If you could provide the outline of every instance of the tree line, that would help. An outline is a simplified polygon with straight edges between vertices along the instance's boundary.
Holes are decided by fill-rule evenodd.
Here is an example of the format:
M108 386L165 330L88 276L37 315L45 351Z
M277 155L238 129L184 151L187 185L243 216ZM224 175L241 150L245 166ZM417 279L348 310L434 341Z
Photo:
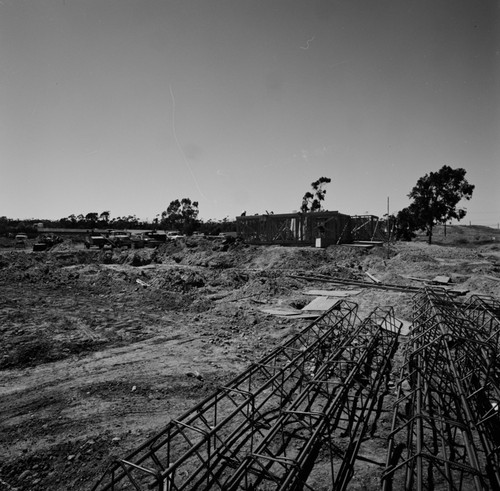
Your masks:
M45 228L81 229L97 229L132 230L137 229L174 230L189 235L196 231L211 235L235 230L235 222L227 217L221 220L210 219L205 221L199 219L199 205L197 201L192 201L188 197L171 201L166 210L160 213L152 221L141 220L135 215L112 217L111 211L107 210L100 212L91 212L84 214L72 214L57 220L37 219L11 219L5 216L0 216L0 235L14 234L20 232L26 232L32 235L37 234L37 224L42 222Z
M386 218L391 224L397 240L410 240L415 237L417 231L425 231L429 245L432 241L434 227L439 224L444 224L453 219L459 221L466 216L466 209L458 206L461 201L471 199L475 187L465 179L466 171L462 168L453 169L445 164L439 171L426 174L419 179L408 195L412 201L409 206ZM143 221L132 215L112 218L110 210L77 215L73 214L55 221L43 220L44 226L56 228L103 229L148 229L175 230L188 235L196 231L208 234L217 234L235 229L235 222L228 219L203 221L199 219L199 203L188 198L172 200L166 210L158 214L153 221ZM312 213L323 211L322 206L326 193L325 186L332 181L327 177L322 177L310 184L312 189L304 194L300 208L301 213ZM36 231L36 224L42 220L15 220L0 216L0 234Z

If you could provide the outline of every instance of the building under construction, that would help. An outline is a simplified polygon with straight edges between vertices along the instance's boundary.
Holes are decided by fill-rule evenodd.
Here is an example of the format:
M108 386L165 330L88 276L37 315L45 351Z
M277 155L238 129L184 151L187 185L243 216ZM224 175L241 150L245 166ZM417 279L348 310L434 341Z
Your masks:
M357 241L367 241L384 240L386 224L377 217L372 215L352 216L343 214L336 211L324 211L311 213L272 214L236 217L237 232L247 243L262 244L273 244L299 246L305 246L316 245L318 240L322 247L335 244L350 243Z

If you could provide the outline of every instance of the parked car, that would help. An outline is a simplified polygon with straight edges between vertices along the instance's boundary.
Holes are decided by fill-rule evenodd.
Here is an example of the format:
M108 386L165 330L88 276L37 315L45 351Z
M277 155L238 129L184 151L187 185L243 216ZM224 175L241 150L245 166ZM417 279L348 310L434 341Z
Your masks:
M135 244L140 243L142 243L142 246L139 246L135 245L135 248L143 247L148 248L153 248L157 247L166 241L162 241L157 239L149 233L142 233L144 234L137 235L133 240Z
M143 235L151 240L153 240L161 243L165 243L167 239L167 236L165 232L158 231L154 230L154 231L144 233Z
M166 237L167 241L172 240L180 239L185 237L186 236L179 233L181 232L175 231L171 231L166 233Z

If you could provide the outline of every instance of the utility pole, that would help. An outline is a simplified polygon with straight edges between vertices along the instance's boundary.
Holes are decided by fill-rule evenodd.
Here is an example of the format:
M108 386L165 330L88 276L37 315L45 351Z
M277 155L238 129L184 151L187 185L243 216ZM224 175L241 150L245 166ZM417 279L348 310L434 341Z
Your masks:
M389 195L387 198L387 259L389 259L389 251L390 237L391 231L390 227L389 210Z

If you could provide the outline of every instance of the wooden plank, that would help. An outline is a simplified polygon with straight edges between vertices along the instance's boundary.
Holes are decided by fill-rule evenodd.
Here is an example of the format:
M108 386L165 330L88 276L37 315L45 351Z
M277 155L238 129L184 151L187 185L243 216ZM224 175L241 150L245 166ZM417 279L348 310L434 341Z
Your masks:
M302 312L302 311L298 309L294 309L290 307L268 307L270 308L266 308L260 309L261 312L274 315L287 316L295 315L303 313Z
M366 249L370 249L374 247L374 245L360 244L350 243L346 243L344 244L340 244L344 247L350 247Z
M430 280L428 279L416 277L405 275L401 275L401 277L415 281L424 282L429 282Z
M285 308L275 307L273 308L259 309L261 312L289 319L313 319L318 317L324 312L320 311L304 311L291 308Z
M307 295L321 296L336 297L345 297L357 295L361 293L361 290L310 290L303 292Z
M364 241L360 240L362 241L354 241L354 244L366 245L377 246L383 246L384 242L382 241Z
M367 272L364 273L374 282L378 284L382 283L381 282L381 281L374 277L374 276Z
M296 314L288 316L285 318L292 319L314 319L318 317L323 314L323 312L317 311L307 311L309 312L304 312L301 314Z

